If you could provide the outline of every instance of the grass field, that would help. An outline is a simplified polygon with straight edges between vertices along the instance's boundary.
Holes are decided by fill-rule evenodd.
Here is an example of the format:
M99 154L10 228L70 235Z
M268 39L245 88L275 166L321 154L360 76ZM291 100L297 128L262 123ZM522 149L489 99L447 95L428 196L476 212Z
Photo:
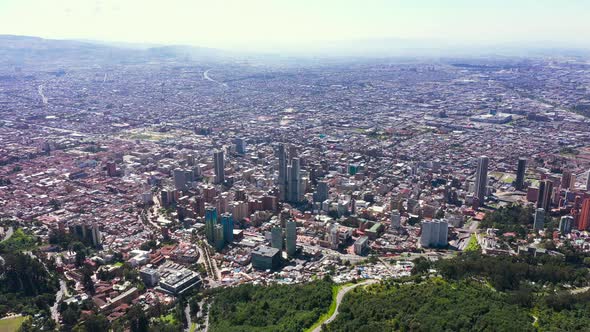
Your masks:
M1 319L0 322L0 332L13 332L17 331L26 318L26 316L20 316L16 317L7 319Z

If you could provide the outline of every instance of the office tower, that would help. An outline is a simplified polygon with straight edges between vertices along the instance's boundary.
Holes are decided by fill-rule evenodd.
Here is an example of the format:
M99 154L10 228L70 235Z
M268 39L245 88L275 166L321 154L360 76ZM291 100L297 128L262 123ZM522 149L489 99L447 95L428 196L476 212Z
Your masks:
M234 223L233 218L231 213L225 213L221 215L221 224L223 228L224 238L226 243L234 242L233 241L233 235Z
M488 171L488 166L489 160L487 156L482 156L478 159L478 163L475 180L475 197L477 197L479 201L480 205L483 205L485 197L487 193Z
M562 174L561 183L561 188L564 189L569 189L571 185L572 176L572 172L567 170L564 170Z
M574 189L575 191L575 187L577 179L576 174L572 172L571 177L570 175L570 180L569 189L573 191Z
M221 251L224 248L225 244L224 231L222 225L217 224L214 228L214 244L217 251Z
M294 256L294 255L296 251L296 242L297 238L296 223L294 220L290 220L286 222L286 246L287 254L290 256Z
M276 226L271 229L271 245L272 247L277 249L282 250L283 246L283 232L281 227L277 226Z
M291 165L287 167L288 173L287 192L288 194L287 201L296 203L301 201L301 179L300 162L300 158L292 158L291 161Z
M241 154L239 155L244 155L246 150L246 143L244 139L242 138L237 138L235 139L236 149L236 153Z
M214 152L214 167L216 179L216 183L220 183L221 184L225 182L225 178L224 169L225 165L224 156L224 152L221 150Z
M180 169L175 169L173 172L173 178L176 191L177 190L186 190L188 181L186 172L184 170Z
M579 217L578 228L580 231L587 230L590 225L590 198L586 198L583 202Z
M515 188L518 190L522 190L524 187L525 174L526 170L527 159L525 158L519 158L518 162L516 178L515 183Z
M391 228L396 228L396 229L401 227L401 216L399 211L398 210L394 210L392 211L391 212L391 221L390 219L391 225L390 223Z
M277 151L278 156L279 168L278 180L279 190L280 196L279 197L282 201L286 200L287 196L287 167L288 169L287 160L287 155L285 146L282 142L278 147L278 153Z
M422 226L420 239L420 243L422 247L444 247L448 245L448 222L441 220L435 220L431 221L423 221Z
M570 233L574 223L574 218L571 216L565 216L561 217L559 225L559 232L562 234L566 234Z
M91 240L94 247L95 245L95 247L100 245L102 240L102 236L98 226L97 224L93 224L91 227Z
M317 184L316 192L314 196L314 201L317 202L322 202L328 199L329 190L327 181L319 181Z
M211 245L215 242L215 226L217 223L217 212L216 208L210 206L205 209L205 230L207 239Z
M533 229L536 230L542 230L544 226L545 212L545 210L541 208L539 208L535 210L534 216L534 220Z
M537 208L542 208L546 211L549 211L551 204L553 192L553 183L549 180L544 180L539 184L539 188L537 200Z

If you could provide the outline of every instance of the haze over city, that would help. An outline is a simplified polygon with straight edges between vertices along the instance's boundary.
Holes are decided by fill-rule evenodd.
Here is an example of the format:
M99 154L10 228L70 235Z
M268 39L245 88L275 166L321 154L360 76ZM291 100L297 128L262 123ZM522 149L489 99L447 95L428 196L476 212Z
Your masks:
M423 48L483 47L496 46L547 47L547 42L562 47L590 47L587 37L590 33L590 4L582 0L560 1L551 0L495 1L452 0L448 1L424 0L413 1L393 0L374 0L364 1L342 0L310 1L238 0L213 1L209 0L175 0L171 1L135 0L122 1L108 0L66 0L54 1L32 0L5 0L0 3L0 33L36 36L55 39L74 39L157 44L176 44L253 51L290 51L302 53L308 50L324 50L334 46L338 51L349 50L361 41L400 44Z

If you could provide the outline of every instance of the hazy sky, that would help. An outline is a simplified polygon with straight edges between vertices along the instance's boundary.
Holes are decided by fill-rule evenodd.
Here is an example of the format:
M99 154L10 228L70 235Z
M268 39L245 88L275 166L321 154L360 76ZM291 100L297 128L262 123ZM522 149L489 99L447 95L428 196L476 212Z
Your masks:
M0 0L0 34L32 35L50 38L84 39L175 44L188 44L215 47L237 47L245 45L296 45L307 43L375 38L433 39L456 42L474 42L487 43L533 41L554 41L582 46L590 46L590 0L353 0L100 0Z

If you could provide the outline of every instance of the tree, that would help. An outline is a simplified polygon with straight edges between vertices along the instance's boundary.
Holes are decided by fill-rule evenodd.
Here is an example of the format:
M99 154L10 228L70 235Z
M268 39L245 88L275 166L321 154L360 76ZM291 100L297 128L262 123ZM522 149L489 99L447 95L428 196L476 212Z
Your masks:
M89 267L85 267L81 269L82 275L82 283L85 289L89 294L94 295L95 291L94 282L92 279L93 272Z
M136 304L129 310L127 316L129 321L130 327L131 332L148 332L148 321L146 316L141 306Z
M107 319L102 315L95 315L93 314L88 317L87 317L85 323L84 321L84 326L86 330L86 332L100 332L107 331L109 326L109 323Z

